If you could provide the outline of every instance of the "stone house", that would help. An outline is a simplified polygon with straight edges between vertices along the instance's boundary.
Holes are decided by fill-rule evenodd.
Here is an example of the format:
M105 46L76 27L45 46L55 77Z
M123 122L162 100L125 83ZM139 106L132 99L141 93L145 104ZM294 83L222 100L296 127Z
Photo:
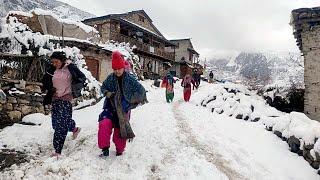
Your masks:
M173 74L180 78L184 77L187 73L191 74L194 67L193 65L197 63L199 63L199 53L195 50L194 49L190 38L186 38L188 39L180 39L170 40L172 43L176 45L174 48L167 48L167 51L171 52L175 52L175 60L170 70Z
M154 25L151 19L144 10L140 10L136 11L133 11L121 14L111 14L104 16L87 19L82 22L86 24L95 27L99 31L101 38L101 42L106 42L112 40L118 42L124 42L129 43L136 46L134 53L139 56L139 61L145 76L150 78L154 78L154 76L160 76L164 75L165 71L166 63L174 62L175 57L174 55L174 51L168 52L164 49L167 47L171 47L174 49L175 46L172 42L168 41Z
M304 104L304 113L310 118L315 120L320 121L320 60L319 62L320 56L320 7L313 8L304 8L293 10L290 24L293 28L293 33L296 40L298 46L304 58L304 81L305 85Z

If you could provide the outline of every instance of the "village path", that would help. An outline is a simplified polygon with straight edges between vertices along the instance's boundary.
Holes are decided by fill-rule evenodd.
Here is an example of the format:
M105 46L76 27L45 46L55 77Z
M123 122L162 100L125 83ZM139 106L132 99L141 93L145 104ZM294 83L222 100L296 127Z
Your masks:
M15 149L26 153L32 159L27 163L15 166L0 172L1 179L115 179L233 179L285 179L296 180L304 179L317 180L319 176L301 157L288 151L287 144L266 130L257 123L251 123L223 115L211 113L208 109L198 105L199 98L204 96L204 92L213 86L209 84L202 84L199 90L193 92L190 102L182 102L182 88L176 85L174 102L169 104L165 102L165 90L153 86L151 80L142 83L148 91L147 95L149 103L138 107L132 111L131 123L136 136L133 142L129 143L123 156L116 157L113 142L110 149L110 156L106 158L99 158L100 151L97 147L97 130L98 124L97 119L102 107L102 101L95 105L84 109L74 111L73 117L82 130L77 139L73 140L68 135L64 148L62 158L58 160L49 157L52 150L52 129L49 115L43 122L41 126L26 126L18 124L0 131L0 146L4 145L8 148Z

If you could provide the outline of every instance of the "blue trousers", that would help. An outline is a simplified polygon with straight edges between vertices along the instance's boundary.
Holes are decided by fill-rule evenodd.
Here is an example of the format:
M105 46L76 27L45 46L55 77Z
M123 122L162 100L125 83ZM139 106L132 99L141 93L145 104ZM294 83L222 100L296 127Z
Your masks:
M75 122L72 118L72 106L71 102L67 101L59 100L54 100L52 104L52 126L54 130L53 144L55 151L55 152L60 154L63 148L64 143L68 132L72 132L75 128L76 126Z

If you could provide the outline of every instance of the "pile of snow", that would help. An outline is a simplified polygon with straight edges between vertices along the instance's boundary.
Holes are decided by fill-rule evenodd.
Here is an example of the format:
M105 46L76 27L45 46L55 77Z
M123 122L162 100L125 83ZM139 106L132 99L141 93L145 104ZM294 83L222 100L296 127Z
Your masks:
M35 15L51 16L58 21L65 24L68 24L77 26L83 30L88 33L93 33L91 32L98 33L98 31L93 27L85 24L80 21L78 21L71 19L63 19L58 16L53 12L49 10L45 10L38 8L35 9L29 12L15 11L9 11L9 12L6 18L11 16L14 15L18 15L32 18Z
M256 122L263 125L267 130L272 131L279 137L287 141L290 147L291 151L303 155L308 161L312 167L318 168L317 164L320 159L320 123L307 117L305 114L296 112L286 113L281 112L266 104L265 100L261 97L257 95L253 91L249 91L245 86L237 84L229 83L227 84L214 84L211 89L207 89L207 95L201 98L197 103L205 107L209 108L211 112L219 114L224 114L230 117ZM308 152L313 158L309 161L309 157Z
M38 54L39 56L43 55L53 48L53 44L49 42L49 38L45 36L38 32L34 32L25 24L19 22L16 17L9 16L8 19L9 23L2 23L2 25L1 29L3 29L2 33L1 34L1 38L9 38L11 41L11 47L7 53L12 54L21 54L21 50L22 50L24 46L27 50L29 48L28 55L33 55L31 49L31 48L36 49L36 48L40 48ZM1 20L4 21L4 19Z
M257 121L256 117L257 118L261 118L261 116L269 116L276 115L278 116L282 114L274 108L267 105L262 98L263 97L258 96L253 92L249 91L245 86L239 84L227 83L225 84L216 84L214 88L213 88L208 92L208 96L203 98L200 104L208 108L213 112L222 113L242 119L253 121ZM261 114L258 116L257 111Z
M58 20L59 22L67 24L72 24L77 26L85 31L85 32L90 33L95 32L93 33L98 33L98 32L94 27L86 25L80 21L76 21L71 19L63 19L59 17L54 13L52 11L40 9L38 8L30 12L37 14L35 15L46 15L51 16ZM9 15L11 12L10 10Z
M24 117L23 116L22 122L27 123L31 123L36 125L40 125L45 121L50 121L50 119L48 118L49 117L41 113L33 113L35 114L30 114Z
M271 128L275 131L281 132L283 137L287 138L294 136L302 140L303 144L314 144L317 139L320 138L320 122L309 119L305 114L296 112L291 112L290 114L281 112L272 107L268 106L263 98L248 90L245 86L237 84L229 83L227 84L217 84L208 92L208 96L203 98L200 104L208 108L213 112L220 113L222 112L230 116L236 117L238 119L242 119L252 121L256 121L260 120L267 128Z

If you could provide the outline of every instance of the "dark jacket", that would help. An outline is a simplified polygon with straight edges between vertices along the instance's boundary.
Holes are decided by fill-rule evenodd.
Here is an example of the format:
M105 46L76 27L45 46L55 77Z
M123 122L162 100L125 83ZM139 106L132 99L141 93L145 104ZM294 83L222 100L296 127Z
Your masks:
M147 101L146 96L146 92L144 88L133 76L126 72L124 73L119 85L119 83L118 79L112 72L103 83L101 88L101 92L106 96L102 112L99 116L98 122L106 118L111 120L116 128L120 128L119 122L119 118L117 114L117 109L115 101L115 93L120 89L122 95L121 100L122 112L127 113L132 109L138 106L137 105L145 103ZM105 94L110 93L110 96Z
M86 81L86 77L79 69L75 64L70 64L67 66L72 78L72 86L71 84L72 92L72 96L75 98L81 96L81 90L86 86L85 81ZM44 105L51 104L52 102L52 98L54 94L55 90L54 91L52 79L54 72L57 69L51 64L49 65L48 66L46 72L43 77L42 82L43 85L42 88L43 91L47 90L47 92L44 98L43 103Z
M210 72L209 77L212 78L213 78L213 74L214 73Z

